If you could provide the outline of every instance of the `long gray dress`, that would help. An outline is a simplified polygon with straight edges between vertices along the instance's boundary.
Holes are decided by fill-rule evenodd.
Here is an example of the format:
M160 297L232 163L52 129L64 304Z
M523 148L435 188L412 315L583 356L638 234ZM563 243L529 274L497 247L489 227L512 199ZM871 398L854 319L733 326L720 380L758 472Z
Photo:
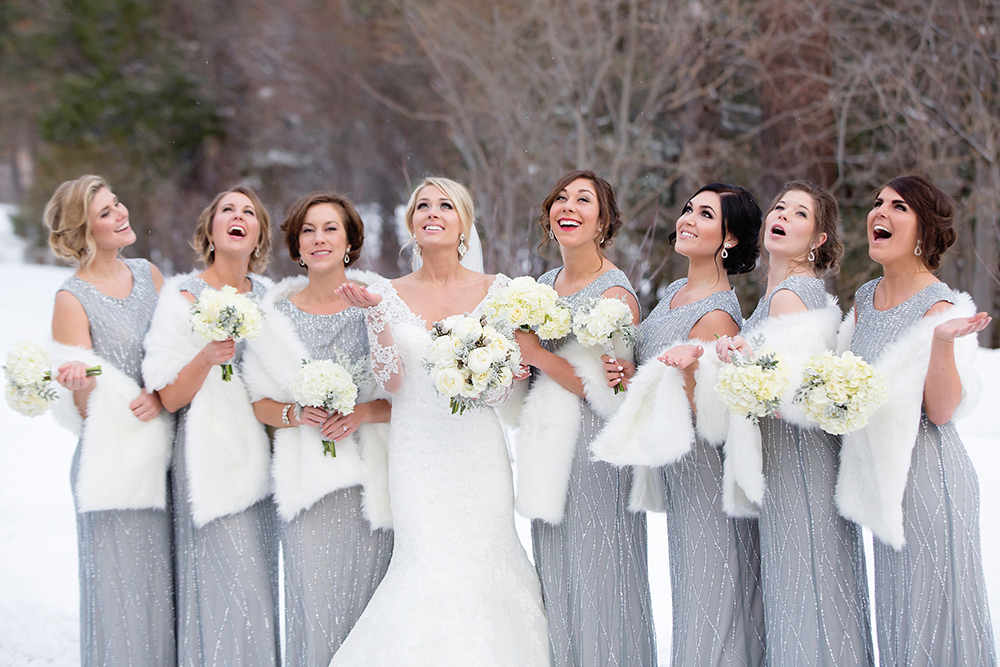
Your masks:
M333 491L283 525L282 538L285 591L285 666L326 667L361 615L387 570L392 552L393 536L389 530L373 530L363 516L361 486ZM367 363L369 352L367 330L363 311L354 307L332 315L315 315L304 312L284 298L274 308L289 317L312 359L336 359L339 351L355 362Z
M768 667L810 665L837 667L875 664L870 630L868 592L861 528L838 514L834 495L842 439L818 428L805 429L774 417L760 419L764 474L767 490L761 503L759 521ZM822 279L793 275L777 285L771 294L763 297L744 326L744 337L753 338L754 330L768 318L772 296L782 289L794 292L810 311L826 307L826 292Z
M982 565L979 486L977 476L953 422L937 426L922 412L903 499L905 547L898 551L876 539L874 543L875 602L880 665L956 665L994 666L997 662ZM863 285L856 293L857 324L851 344L852 352L870 361L877 360L885 347L923 317L928 309L938 301L954 302L951 290L943 283L932 284L898 306L885 311L876 310L872 302L878 278Z
M722 502L723 450L697 437L693 450L679 461L661 469L667 520L673 618L671 665L678 667L690 665L709 666L762 665L764 660L764 618L761 595L759 550L756 519L732 519L724 513ZM714 310L724 311L739 325L743 317L734 291L717 292L697 302L673 308L670 302L688 279L681 279L670 284L656 307L640 326L640 338L636 356L640 363L655 363L654 358L665 345L689 339L692 327L704 316Z
M175 665L174 606L171 515L169 498L166 509L122 510L78 512L76 516L79 548L81 666L86 667L110 665ZM68 278L60 288L74 295L83 306L88 318L93 349L99 355L142 386L141 368L144 338L157 303L157 295L148 261L140 259L124 260L133 275L133 289L125 299L106 296L89 283L77 277ZM78 444L72 463L71 482L75 493L79 470L81 448Z
M189 406L180 410L172 461L177 602L178 662L183 667L210 667L214 665L276 666L279 662L278 545L278 520L272 499L268 497L240 512L215 519L200 528L196 527L192 517L185 457L185 419ZM197 299L203 289L213 289L200 278L191 278L182 283L179 289L190 293ZM266 286L251 275L252 291L246 295L259 300ZM232 364L239 364L245 344L239 341Z
M605 423L583 400L582 411L583 426L572 465L565 518L559 526L539 520L532 521L532 538L534 559L541 582L555 667L611 667L652 666L656 664L655 645L648 578L646 521L644 513L632 514L627 508L632 482L632 469L620 469L604 462L590 460L589 447L591 441L602 429ZM585 288L566 298L574 310L612 287L622 287L634 293L624 272L614 269L603 274ZM552 286L561 268L542 275L537 282ZM551 351L566 343L568 337L547 345Z

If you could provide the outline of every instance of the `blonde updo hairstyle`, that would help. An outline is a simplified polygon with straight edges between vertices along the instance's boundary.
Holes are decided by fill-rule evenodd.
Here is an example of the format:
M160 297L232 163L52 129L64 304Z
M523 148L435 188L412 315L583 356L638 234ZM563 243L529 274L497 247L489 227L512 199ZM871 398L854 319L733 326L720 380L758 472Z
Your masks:
M96 193L102 188L110 189L105 179L96 175L85 175L73 180L63 182L56 190L45 207L43 216L44 224L49 231L48 244L55 255L69 263L85 267L93 260L97 248L89 224L89 207Z
M474 204L470 191L462 184L449 178L438 177L425 177L415 188L412 192L406 207L405 216L405 225L411 237L411 243L415 243L413 220L419 194L426 186L433 186L440 190L454 205L459 218L462 233L469 237L475 217Z
M212 223L221 201L227 195L233 193L243 194L250 200L255 210L259 226L259 236L254 250L249 257L248 271L252 273L262 273L268 264L271 247L270 226L270 218L268 213L258 196L251 188L243 186L237 186L216 195L212 202L205 208L199 216L196 226L195 232L190 244L205 267L211 266L214 262L215 255L210 236Z

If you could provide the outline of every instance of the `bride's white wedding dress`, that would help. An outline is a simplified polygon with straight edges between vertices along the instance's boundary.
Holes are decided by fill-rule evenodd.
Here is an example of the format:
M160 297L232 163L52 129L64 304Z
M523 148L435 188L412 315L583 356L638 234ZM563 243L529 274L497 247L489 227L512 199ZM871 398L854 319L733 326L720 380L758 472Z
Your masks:
M387 279L371 286L369 291L383 295L382 303L368 311L371 346L376 375L381 385L396 373L402 373L402 387L393 397L389 449L389 480L395 536L394 551L388 571L357 624L333 658L331 666L385 665L540 666L550 664L547 628L538 579L514 530L512 468L496 412L486 407L452 415L448 400L439 395L422 363L431 340L424 321L411 312ZM378 335L388 323L395 346L380 344ZM497 276L490 293L507 281L506 277Z

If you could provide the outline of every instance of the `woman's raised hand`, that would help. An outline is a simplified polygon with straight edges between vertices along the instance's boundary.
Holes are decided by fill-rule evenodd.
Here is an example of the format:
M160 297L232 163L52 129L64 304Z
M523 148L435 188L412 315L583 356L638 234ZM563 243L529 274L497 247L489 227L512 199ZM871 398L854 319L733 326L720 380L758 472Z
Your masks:
M345 282L336 291L349 305L362 308L372 307L377 305L382 301L382 296L377 294L373 294L364 287L355 283Z
M937 340L948 343L953 342L955 339L980 332L988 326L992 320L992 317L988 316L986 312L980 312L969 318L955 318L947 321L935 327L934 335Z
M724 336L720 336L716 342L716 351L719 359L725 363L731 363L734 352L738 352L746 358L752 357L753 351L749 344L744 337L738 335L734 337Z
M538 367L537 362L538 356L544 352L539 339L535 333L531 331L523 331L519 329L515 329L514 334L515 341L518 345L520 349L522 362L525 365Z
M670 349L658 358L658 360L669 366L683 370L690 366L700 358L704 352L704 348L700 345L694 345L687 344L676 346Z
M222 341L211 341L204 346L199 354L209 366L227 364L235 355L235 341L230 338Z

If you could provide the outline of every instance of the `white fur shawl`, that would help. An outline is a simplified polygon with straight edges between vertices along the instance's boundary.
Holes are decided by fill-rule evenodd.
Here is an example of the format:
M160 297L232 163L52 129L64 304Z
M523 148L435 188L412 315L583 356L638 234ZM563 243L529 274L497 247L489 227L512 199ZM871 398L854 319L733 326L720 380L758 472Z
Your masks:
M336 443L336 458L324 454L320 430L311 426L275 429L272 469L275 499L279 515L285 522L333 491L361 484L364 488L363 513L373 528L390 528L392 523L388 491L387 464L387 446L388 424L363 424L357 433ZM243 362L243 373L252 401L268 398L286 403L295 402L290 391L303 361L311 359L289 318L274 308L276 303L304 288L309 282L304 276L284 280L270 289L263 299L264 325L257 339L248 343ZM359 402L375 399L370 391L359 397Z
M836 348L838 326L842 315L835 298L827 293L824 308L766 318L757 328L742 333L749 340L763 337L762 345L780 352L788 369L790 380L788 388L782 397L779 412L783 420L803 428L818 428L817 424L809 420L802 409L791 402L796 390L800 384L805 365L811 357ZM739 517L757 516L766 488L763 473L761 436L759 427L750 420L736 415L729 415L729 432L726 438L723 489L723 508L729 515Z
M101 366L102 372L88 398L86 420L82 419L75 405L72 392L60 392L60 398L52 408L56 421L82 439L76 487L76 506L78 512L132 509L164 509L166 505L166 481L174 435L174 416L165 410L148 422L140 421L128 406L140 395L141 388L135 381L92 350L51 343L56 368L67 361L80 361L89 366Z
M239 367L235 366L231 381L223 382L221 370L213 369L190 404L185 420L185 465L190 485L193 522L200 527L214 519L241 511L270 494L269 470L270 446L264 427L256 420ZM179 286L189 275L172 277L164 284L145 343L146 353L143 365L143 376L149 390L158 390L172 383L180 372L207 343L190 326L190 304L180 293Z
M901 550L905 542L902 506L912 455L921 419L924 385L928 368L934 327L955 317L971 317L977 310L968 294L955 291L955 307L916 322L886 347L877 359L868 361L888 379L890 399L870 419L865 428L845 435L841 452L836 498L840 512L845 518L867 526L883 542ZM973 365L978 345L976 335L956 339L954 347L956 362L962 385L962 399L954 418L970 412L977 400L980 388L979 376ZM844 320L839 336L840 350L848 349L854 333L855 321L853 308Z

